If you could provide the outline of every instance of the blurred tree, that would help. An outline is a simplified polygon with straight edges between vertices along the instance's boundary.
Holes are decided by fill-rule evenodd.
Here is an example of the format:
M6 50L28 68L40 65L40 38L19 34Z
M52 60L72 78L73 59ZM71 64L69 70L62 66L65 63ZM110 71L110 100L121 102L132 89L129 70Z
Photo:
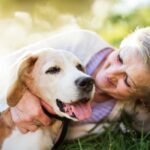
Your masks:
M109 16L105 21L103 24L103 26L98 30L96 32L101 35L111 43L116 46L119 46L120 42L123 38L124 37L129 33L135 30L136 28L141 27L150 26L150 16L149 18L150 10L150 6L145 6L147 7L138 8L134 10L127 14L115 14L109 15Z
M29 16L31 24L30 32L31 31L35 33L38 32L50 32L55 30L63 26L70 24L73 20L75 24L80 26L82 28L91 30L96 32L101 35L105 39L115 46L119 46L120 41L130 32L132 32L135 28L139 27L148 26L150 25L150 19L149 15L150 11L150 6L143 7L139 8L135 8L135 9L126 13L114 12L115 7L121 0L41 0L0 0L0 15L1 19L4 18L11 18L14 14L14 12L19 11L27 12L27 16Z

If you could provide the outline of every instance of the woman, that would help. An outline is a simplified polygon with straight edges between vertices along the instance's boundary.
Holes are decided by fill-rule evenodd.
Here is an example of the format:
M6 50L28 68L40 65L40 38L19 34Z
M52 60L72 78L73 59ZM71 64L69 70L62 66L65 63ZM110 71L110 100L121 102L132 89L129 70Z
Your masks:
M93 110L92 117L83 122L95 122L99 121L109 115L115 106L117 100L123 101L128 100L133 101L137 99L147 99L149 95L150 87L150 77L149 75L150 71L149 67L150 61L150 26L136 31L127 37L121 44L119 50L115 50L107 43L101 39L93 33L87 31L81 30L65 33L43 41L38 44L31 46L30 45L30 49L34 48L33 49L46 47L50 47L58 49L65 49L71 51L79 57L87 67L87 73L91 75L95 79L96 85L96 93L92 104ZM39 125L47 125L50 123L50 119L43 113L41 106L42 104L50 112L55 113L44 101L40 102L37 97L36 97L30 93L26 93L16 107L11 108L11 112L13 120L22 132L25 133L29 131L35 131ZM30 99L30 106L28 103L27 99ZM26 48L22 50L28 50L29 48Z

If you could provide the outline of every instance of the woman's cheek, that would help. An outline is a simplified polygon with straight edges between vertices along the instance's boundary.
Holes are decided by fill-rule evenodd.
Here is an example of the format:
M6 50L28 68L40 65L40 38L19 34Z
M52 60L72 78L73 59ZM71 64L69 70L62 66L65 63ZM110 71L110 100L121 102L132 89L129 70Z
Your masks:
M118 94L119 92L121 96L125 98L129 96L130 96L130 94L126 86L122 84L117 87L118 91Z
M104 75L103 72L101 72L97 74L95 80L96 84L99 88L103 86L101 85L104 85L104 81L103 83L104 79Z

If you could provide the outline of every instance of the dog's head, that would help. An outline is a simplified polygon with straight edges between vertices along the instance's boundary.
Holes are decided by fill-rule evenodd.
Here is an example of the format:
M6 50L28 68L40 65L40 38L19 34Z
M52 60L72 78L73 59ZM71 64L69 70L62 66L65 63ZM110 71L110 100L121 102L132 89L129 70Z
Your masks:
M21 98L26 90L27 88L35 95L44 100L53 108L57 115L66 117L75 120L81 120L87 118L91 114L90 101L92 99L94 92L94 81L91 77L84 73L84 68L81 63L79 59L71 53L61 50L57 50L49 49L47 50L41 50L38 52L25 57L21 62L18 68L17 77L13 83L10 87L8 91L7 99L9 106L15 106Z

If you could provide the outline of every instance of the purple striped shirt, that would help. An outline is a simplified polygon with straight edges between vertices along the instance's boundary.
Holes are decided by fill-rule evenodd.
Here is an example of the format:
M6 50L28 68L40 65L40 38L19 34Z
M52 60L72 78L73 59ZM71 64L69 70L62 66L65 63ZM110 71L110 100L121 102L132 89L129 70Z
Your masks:
M91 117L85 120L80 122L81 123L94 123L99 122L109 115L112 110L114 107L116 103L114 99L110 99L100 102L94 102L94 105L92 107L92 113ZM113 50L112 48L105 48L101 50L94 55L93 56L89 61L86 66L87 74L92 75L94 71L98 66L99 64L103 62L106 58Z

